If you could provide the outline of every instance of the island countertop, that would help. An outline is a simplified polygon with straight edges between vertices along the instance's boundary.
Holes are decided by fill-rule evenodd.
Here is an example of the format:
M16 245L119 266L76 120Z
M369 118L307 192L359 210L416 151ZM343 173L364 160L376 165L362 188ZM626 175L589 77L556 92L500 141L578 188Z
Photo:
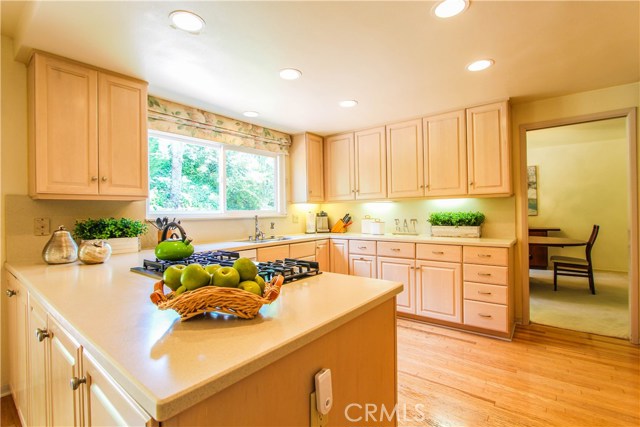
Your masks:
M251 320L243 320L230 316L210 314L181 323L178 314L171 310L161 312L149 299L155 280L129 271L130 267L141 265L144 258L153 258L151 250L132 254L114 255L107 263L94 265L73 264L47 265L42 262L6 264L7 268L79 342L106 370L154 419L161 421L175 415L357 317L401 292L402 283L327 273L283 285L280 297L273 303L262 307L258 316Z

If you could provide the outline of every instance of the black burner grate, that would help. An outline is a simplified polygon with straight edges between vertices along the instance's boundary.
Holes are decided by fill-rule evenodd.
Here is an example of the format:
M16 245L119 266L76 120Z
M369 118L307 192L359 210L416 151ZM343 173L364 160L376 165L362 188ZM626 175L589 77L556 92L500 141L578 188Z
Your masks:
M208 251L196 253L185 259L177 261L156 260L143 260L143 267L134 267L130 270L132 271L156 278L161 278L163 273L169 266L179 264L187 265L194 263L198 263L204 266L212 264L219 264L223 266L231 266L239 257L238 252L220 251ZM265 281L269 281L275 275L283 275L286 283L297 280L304 277L321 274L318 263L311 261L304 261L287 258L283 260L278 260L267 262L257 262L258 274L262 276Z

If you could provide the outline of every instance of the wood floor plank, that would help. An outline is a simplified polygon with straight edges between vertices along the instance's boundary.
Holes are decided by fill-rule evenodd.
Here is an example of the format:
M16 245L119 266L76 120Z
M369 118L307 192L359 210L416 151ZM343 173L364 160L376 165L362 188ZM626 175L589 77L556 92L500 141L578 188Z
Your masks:
M538 426L640 426L640 348L623 340L538 325L518 327L512 343L403 319L398 319L398 364L399 404L411 408L421 403L426 418L419 423L412 418L398 420L398 426L452 426L456 425L509 426L517 425ZM416 415L417 411L408 410L407 415Z

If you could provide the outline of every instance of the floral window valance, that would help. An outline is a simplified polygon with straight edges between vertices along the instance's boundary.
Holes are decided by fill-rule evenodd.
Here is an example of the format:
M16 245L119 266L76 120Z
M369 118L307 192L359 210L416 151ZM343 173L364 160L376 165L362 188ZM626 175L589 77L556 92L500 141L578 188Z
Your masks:
M209 112L152 96L148 96L148 125L150 129L199 138L237 146L241 146L287 154L291 143L291 136L284 133L219 115Z

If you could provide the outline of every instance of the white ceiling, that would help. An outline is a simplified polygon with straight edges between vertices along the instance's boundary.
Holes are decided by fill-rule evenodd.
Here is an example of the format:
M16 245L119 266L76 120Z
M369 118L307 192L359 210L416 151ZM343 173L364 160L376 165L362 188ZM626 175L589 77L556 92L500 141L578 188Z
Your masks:
M362 1L292 1L282 2L84 1L2 2L2 33L14 38L17 54L36 48L146 80L151 94L291 133L310 131L324 135L383 124L506 98L519 102L640 81L640 1L473 1L465 13L446 21L430 14L434 2ZM174 9L188 9L201 15L208 25L199 36L170 28L167 15ZM464 69L469 62L486 56L495 60L495 66L483 72L471 73ZM304 75L297 81L281 81L277 72L284 67L300 68ZM358 99L359 106L345 110L336 104L342 99ZM254 119L243 118L242 111L256 110L262 115Z

